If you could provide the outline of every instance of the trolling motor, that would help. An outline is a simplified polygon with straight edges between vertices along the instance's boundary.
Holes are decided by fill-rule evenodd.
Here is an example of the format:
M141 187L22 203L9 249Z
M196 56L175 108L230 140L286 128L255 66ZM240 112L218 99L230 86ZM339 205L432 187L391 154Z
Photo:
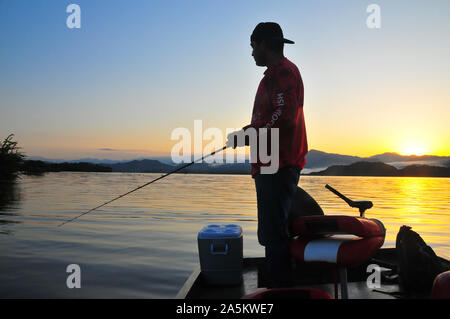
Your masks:
M364 217L364 211L372 207L373 207L373 203L370 201L353 201L348 198L327 184L325 187L332 192L345 201L350 207L354 207L359 209L360 215L360 217Z

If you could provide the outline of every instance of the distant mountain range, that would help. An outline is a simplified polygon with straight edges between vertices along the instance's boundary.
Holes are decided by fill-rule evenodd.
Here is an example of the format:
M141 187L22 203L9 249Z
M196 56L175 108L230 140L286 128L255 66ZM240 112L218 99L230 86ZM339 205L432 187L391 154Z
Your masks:
M27 160L38 160L46 162L55 163L76 163L85 162L95 164L109 164L124 163L132 161L139 160L147 159L146 157L142 157L131 160L114 160L106 159L88 158L84 158L68 160L64 159L51 159L43 157L37 156L26 157ZM151 159L156 160L157 160L163 163L169 164L173 164L173 163L170 156L165 156L167 157L155 157Z
M405 156L394 153L386 153L368 157L361 157L328 153L316 150L310 150L306 157L307 164L302 172L306 174L321 171L336 165L350 165L357 162L385 163L394 169L400 169L406 166L415 165L424 165L440 167L450 166L450 157L433 156L429 155L419 156ZM69 161L48 159L40 157L30 157L29 160L39 160L47 162L59 163L63 162L74 163L84 162L106 166L111 168L113 172L134 172L163 173L168 172L174 169L178 166L171 161L170 157L162 157L150 159L141 159L116 161L107 159L100 160L100 159L87 158ZM212 164L202 163L194 164L181 172L185 173L200 173L231 174L249 174L251 170L251 166L248 161L244 163L220 164L216 163ZM396 175L387 175L390 176L398 176Z
M407 156L389 152L369 157L363 157L343 155L323 152L315 150L310 150L306 157L307 162L305 168L313 169L318 168L324 169L333 165L348 165L357 162L365 161L366 162L382 162L393 166L399 168L409 165L417 164L417 165L448 166L450 163L450 156L441 156L427 155L419 156L413 155Z
M145 160L137 160L124 163L110 164L102 164L111 168L113 172L133 172L156 173L165 173L173 170L186 164L171 165L162 163L156 160L143 159ZM192 165L179 172L181 173L211 174L250 174L251 170L251 166L248 162L246 163L218 164L198 163Z
M380 162L373 162L363 161L350 164L351 165L334 165L320 172L313 172L307 175L341 176L392 176L415 177L450 177L450 167L433 166L425 165L411 165L398 169L393 166Z
M174 169L173 165L164 164L157 160L147 159L140 160L134 160L126 162L111 164L102 164L112 168L113 172L151 172L149 173L158 172L167 172Z

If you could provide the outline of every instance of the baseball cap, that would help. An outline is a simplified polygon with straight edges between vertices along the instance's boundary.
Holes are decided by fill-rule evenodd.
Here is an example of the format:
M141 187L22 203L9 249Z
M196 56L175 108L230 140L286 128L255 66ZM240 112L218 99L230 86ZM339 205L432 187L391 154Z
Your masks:
M272 22L260 22L255 28L251 36L251 41L259 42L263 40L269 40L280 41L284 43L294 44L295 42L284 38L282 30L279 24Z

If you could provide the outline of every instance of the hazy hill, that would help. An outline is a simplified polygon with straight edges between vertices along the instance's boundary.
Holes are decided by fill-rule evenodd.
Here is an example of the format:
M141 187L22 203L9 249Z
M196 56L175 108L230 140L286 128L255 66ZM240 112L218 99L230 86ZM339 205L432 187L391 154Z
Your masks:
M426 177L450 177L450 166L448 167L441 167L422 165L411 165L403 168L399 170L400 174L400 176L405 176Z
M440 161L444 162L450 160L450 157L445 157L430 155L416 156L418 155L401 155L397 153L387 152L382 154L371 156L370 159L378 160L382 162L388 163L403 162L436 162Z
M200 164L195 164L181 171L187 173L193 173L216 174L251 174L251 163L244 163L222 164L216 164L212 165L204 163Z
M145 159L143 160L135 160L127 162L122 163L110 164L106 164L106 166L111 167L113 172L133 172L162 173L167 172L174 169L174 166L170 165L164 164L156 160Z
M448 166L450 162L450 157L428 155L420 156L413 155L407 156L389 152L368 157L363 157L343 155L323 152L315 150L310 150L306 157L307 163L305 168L325 168L334 165L348 165L359 161L372 162L382 162L400 168L404 166L416 164L420 165L443 166Z
M347 165L334 165L320 172L313 172L308 175L340 176L392 176L415 177L450 177L450 167L442 167L423 165L412 165L399 169L387 164L379 162L368 162L362 161Z
M172 165L168 165L156 160L137 160L129 162L105 165L111 167L113 172L135 172L158 173L165 173L173 170L186 164ZM212 174L249 174L251 169L250 163L215 164L201 163L196 163L180 171L180 173L189 173Z
M316 175L339 176L397 176L398 171L395 167L379 162L368 162L362 161L346 165L335 165L331 166L324 170L319 172L313 172L308 175Z
M315 168L324 168L328 167L332 165L345 165L350 164L354 162L362 160L362 158L357 156L341 155L340 154L328 153L312 149L307 153L306 158L306 163L305 167L310 169Z

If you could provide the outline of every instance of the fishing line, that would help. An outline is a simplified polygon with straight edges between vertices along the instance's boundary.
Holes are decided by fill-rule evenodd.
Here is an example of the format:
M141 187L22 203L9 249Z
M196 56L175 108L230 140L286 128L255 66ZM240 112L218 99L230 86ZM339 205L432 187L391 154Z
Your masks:
M70 222L91 212L110 203L131 193L140 189L161 179L179 171L195 163L213 155L226 149L227 147L228 146L224 146L222 149L215 151L208 155L204 156L201 158L193 161L193 162L186 164L167 173L151 181L146 183L126 193L116 197L100 205L69 220L65 221L59 225L57 226L59 227Z

